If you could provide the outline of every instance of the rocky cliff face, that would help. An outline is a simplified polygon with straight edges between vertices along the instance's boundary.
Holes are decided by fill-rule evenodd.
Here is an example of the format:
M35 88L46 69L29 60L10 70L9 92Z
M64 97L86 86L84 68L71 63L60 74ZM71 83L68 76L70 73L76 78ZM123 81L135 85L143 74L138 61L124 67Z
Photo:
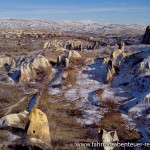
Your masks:
M42 76L46 75L50 70L51 73L51 66L48 60L43 56L42 55L38 55L38 56L34 58L35 59L30 62L21 66L21 70L20 81L22 82L26 82L34 80L42 77L43 78Z
M147 26L143 39L142 44L150 44L150 26Z

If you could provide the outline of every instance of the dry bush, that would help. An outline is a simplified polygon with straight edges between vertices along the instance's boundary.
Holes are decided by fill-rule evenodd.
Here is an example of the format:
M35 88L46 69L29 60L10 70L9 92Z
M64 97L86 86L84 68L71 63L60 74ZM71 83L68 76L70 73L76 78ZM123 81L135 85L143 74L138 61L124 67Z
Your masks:
M109 111L105 114L100 123L101 124L101 128L103 128L107 130L113 130L117 131L117 133L119 137L120 141L134 141L138 140L141 136L136 130L132 130L132 131L127 128L126 125L127 125L123 119L120 113L114 110L110 111Z
M68 73L67 78L65 78L64 83L64 85L69 85L67 84L75 85L77 80L77 70L69 70L67 71Z
M69 64L69 65L65 70L67 73L67 77L66 78L62 78L64 82L63 81L63 86L67 86L68 84L75 85L77 80L77 74L79 70L80 69L75 67L77 66L72 64L74 63Z
M57 59L58 57L59 56L64 54L64 52L60 51L52 51L54 52L48 51L44 51L45 56L48 60L53 59Z
M102 106L103 106L109 110L107 111L117 110L119 108L119 104L117 104L114 100L110 98L107 98L101 102Z
M96 90L96 93L100 100L102 100L102 96L104 91L104 89L99 88L101 89Z
M66 69L65 67L65 71L67 72L67 77L66 78L62 78L64 81L63 86L66 86L70 84L71 85L75 85L77 80L77 73L81 70L84 65L85 67L85 60L81 58L77 59L74 59L70 60L69 65Z
M87 129L79 123L78 123L74 117L75 116L80 116L82 112L75 107L75 103L74 102L66 101L64 95L59 96L55 95L49 95L46 91L42 96L38 107L47 115L49 123L50 131L52 139L52 145L54 148L61 149L76 149L74 145L74 143L83 141L84 142L88 142L90 139L91 141L94 139L91 139L87 138ZM74 147L70 148L70 144L73 144L73 146Z
M85 60L83 58L80 58L76 59L71 59L69 62L71 67L72 66L76 66L81 67L85 66Z
M79 117L81 117L83 112L82 111L75 108L69 109L71 108L67 108L63 109L65 108L61 109L63 108L59 108L57 109L59 113L60 112L64 113L64 112L68 115L73 117L74 116L78 118Z
M86 52L88 51L84 52L83 51L81 52L80 53L83 59L92 58L99 58L100 56L101 55L94 51Z
M69 65L66 69L65 67L65 71L75 70L75 66L71 65Z
M17 103L18 101L19 103L20 98L21 100L23 96L24 98L24 92L23 90L19 88L19 86L11 84L5 84L1 82L0 87L0 108L1 112L0 113L0 117L4 116L7 110L7 107L9 107Z
M47 144L41 143L36 143L30 142L30 141L26 139L26 141L21 144L22 143L18 142L17 141L12 143L8 145L6 145L6 149L3 150L52 150L52 148L51 147L46 145Z
M134 141L138 140L141 136L135 129L136 129L135 125L133 128L133 126L131 127L129 123L128 123L123 119L121 115L118 111L119 107L120 107L113 99L109 98L106 99L101 102L101 107L103 107L107 108L107 112L105 113L103 118L101 120L100 124L100 128L102 128L106 130L112 131L113 130L117 131L117 133L119 137L120 141ZM100 89L100 93L102 92Z
M24 84L29 88L27 89L36 89L37 87L37 85L31 82L28 82Z

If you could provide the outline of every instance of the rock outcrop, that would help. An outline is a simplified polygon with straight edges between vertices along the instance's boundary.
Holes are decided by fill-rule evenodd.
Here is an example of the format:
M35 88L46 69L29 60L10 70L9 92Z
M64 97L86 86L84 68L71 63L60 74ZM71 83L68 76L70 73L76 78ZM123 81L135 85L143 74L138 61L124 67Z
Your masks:
M10 73L8 73L8 77L11 78L9 79L15 82L18 82L20 77L21 72L20 71L19 69L16 69L14 70ZM9 80L8 79L8 81L9 81Z
M21 67L21 72L20 81L23 82L27 82L33 80L31 79L35 79L36 75L35 71L31 66L31 64L27 64L22 66Z
M65 54L58 56L58 58L57 58L57 64L59 67L65 67L69 65L69 60L68 59L66 63L67 55ZM67 63L67 64L66 64Z
M5 56L0 56L0 68L5 67L6 71L7 69L11 70L9 69L14 68L16 67L16 63L14 59L11 57L7 56L3 55ZM8 69L8 67L9 67L9 68Z
M65 51L66 49L71 50L82 50L82 42L78 40L70 40L66 41L62 40L54 40L50 41L46 41L44 44L43 49L50 48L52 48L56 50Z
M77 51L71 50L70 50L68 54L68 59L77 59L81 58L81 56Z
M37 78L43 76L41 75L45 75L51 72L51 66L49 62L44 56L40 55L39 55L30 62L21 66L21 72L20 81L25 82L31 81L37 79Z
M105 57L103 60L102 65L107 64L110 59L110 57Z
M46 41L43 46L43 49L52 48L50 49L63 51L68 50L77 50L81 51L86 49L89 50L94 50L99 48L100 46L105 45L107 44L105 43L104 42L92 39L87 39L89 40L83 39L85 40L81 39L83 40L79 39L61 39L55 40L57 39L53 39L50 41Z
M26 128L27 128L27 137L30 138L31 141L33 142L38 140L46 143L50 143L51 141L50 133L49 129L49 125L48 120L46 114L41 111L41 110L35 108L31 110L29 117L29 121Z
M98 137L98 142L103 143L112 143L119 142L119 137L118 139L117 132L115 131L110 131L108 132L103 129L100 131L99 130ZM109 146L104 146L104 150L119 150L119 147Z
M82 50L82 42L78 40L72 41L74 40L70 40L66 42L65 47L66 49L71 50Z
M77 51L71 50L68 52L66 52L66 54L61 55L57 58L57 62L58 66L67 67L69 66L69 61L73 59L81 59L81 56Z
M150 69L150 55L148 58L143 60L140 64L140 69Z
M116 72L114 67L111 61L111 60L108 61L111 62L107 64L107 71L106 78L105 79L107 83L108 81L108 83L112 81L113 77L114 76Z
M150 44L150 26L147 26L144 36L142 42L142 44Z
M16 65L19 66L24 65L22 64L26 61L26 57L25 56L21 56L17 61Z
M104 58L102 64L102 65L106 65L107 66L106 70L107 69L106 77L105 78L105 82L111 82L113 78L113 77L116 73L117 71L117 67L118 69L122 61L126 55L124 52L124 44L122 41L118 47L119 48L121 49L118 49L112 52L111 56L109 57Z
M57 46L56 51L66 51L66 49L62 47L58 47Z
M10 114L5 116L0 119L0 126L1 128L8 127L13 127L18 128L25 129L26 124L28 119L29 113L26 111L22 111L24 112L21 112L17 114Z

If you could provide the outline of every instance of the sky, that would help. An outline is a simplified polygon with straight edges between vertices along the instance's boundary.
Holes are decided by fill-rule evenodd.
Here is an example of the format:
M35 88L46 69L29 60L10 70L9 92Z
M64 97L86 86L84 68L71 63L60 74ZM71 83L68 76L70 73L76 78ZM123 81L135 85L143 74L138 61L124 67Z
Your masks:
M27 19L32 19L63 20L90 20L99 22L116 23L150 23L150 0L0 0L0 18L6 18Z

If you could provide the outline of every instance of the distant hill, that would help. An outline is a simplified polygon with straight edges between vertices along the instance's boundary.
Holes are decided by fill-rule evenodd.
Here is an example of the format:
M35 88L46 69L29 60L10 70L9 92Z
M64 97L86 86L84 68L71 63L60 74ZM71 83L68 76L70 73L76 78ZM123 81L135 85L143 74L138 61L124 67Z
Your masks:
M96 22L88 20L78 21L71 21L67 20L59 21L39 20L34 20L16 19L0 19L0 29L21 29L44 30L48 30L60 32L77 33L82 33L101 34L102 36L111 35L140 35L144 34L145 29L148 24L120 24L104 23Z

